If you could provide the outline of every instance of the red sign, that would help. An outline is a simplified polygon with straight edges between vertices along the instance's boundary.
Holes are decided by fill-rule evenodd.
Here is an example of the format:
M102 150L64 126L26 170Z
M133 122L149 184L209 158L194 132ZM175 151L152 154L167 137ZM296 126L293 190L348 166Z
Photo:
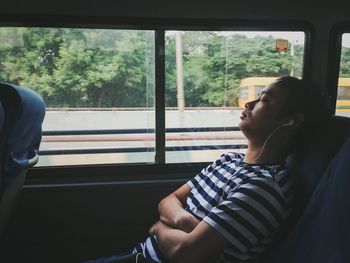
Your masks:
M288 40L284 39L276 39L275 47L276 51L287 51L288 49Z

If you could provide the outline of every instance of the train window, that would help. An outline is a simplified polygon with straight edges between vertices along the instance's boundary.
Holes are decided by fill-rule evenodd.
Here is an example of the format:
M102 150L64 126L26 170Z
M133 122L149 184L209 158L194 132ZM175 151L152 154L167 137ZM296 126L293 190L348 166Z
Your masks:
M246 101L254 99L257 95L254 89L258 89L273 81L277 76L286 75L301 77L303 68L304 40L305 36L304 32L285 32L201 31L166 31L165 37L166 91L166 159L167 163L211 161L217 158L221 153L240 149L246 142L238 127L240 112ZM285 45L279 45L281 38Z
M258 97L259 96L261 91L264 87L265 86L255 86L255 97Z
M241 87L239 91L239 97L244 100L247 100L248 98L248 87Z
M43 125L43 136L40 151L39 166L113 163L154 162L155 150L154 134L155 126L154 95L155 91L154 38L154 31L98 29L30 27L1 27L0 32L0 81L31 87L44 98L47 108L46 116Z
M350 33L344 33L342 36L342 46L341 53L340 68L338 84L338 90L336 106L336 115L346 116L349 117L350 115Z
M40 152L39 166L77 165L117 163L155 163L155 125L156 121L155 106L155 48L155 30L135 30L43 27L0 27L0 52L2 59L0 66L0 81L31 87L43 97L47 105L47 111L43 126L43 136ZM302 76L304 45L305 33L300 31L283 32L203 31L165 31L165 117L166 125L165 162L171 163L211 161L224 152L242 148L246 142L238 127L240 108L247 100L255 99L257 91L280 75Z
M345 100L350 100L350 90L348 86L339 86L338 89L338 95L337 97L338 101Z

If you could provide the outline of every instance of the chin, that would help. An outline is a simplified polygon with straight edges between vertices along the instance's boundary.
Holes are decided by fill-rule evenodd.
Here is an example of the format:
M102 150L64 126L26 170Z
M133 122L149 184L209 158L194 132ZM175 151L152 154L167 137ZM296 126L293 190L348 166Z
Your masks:
M243 134L246 138L254 137L254 133L255 133L254 129L251 129L253 128L249 126L249 124L243 122L245 121L241 121L238 125L238 126Z
M239 127L242 132L243 132L243 131L248 129L250 128L246 127L250 125L246 123L244 119L242 120L238 123L238 129Z
M246 128L246 124L245 126L242 120L238 125L238 126L242 133L246 136L247 131L249 130L247 126Z

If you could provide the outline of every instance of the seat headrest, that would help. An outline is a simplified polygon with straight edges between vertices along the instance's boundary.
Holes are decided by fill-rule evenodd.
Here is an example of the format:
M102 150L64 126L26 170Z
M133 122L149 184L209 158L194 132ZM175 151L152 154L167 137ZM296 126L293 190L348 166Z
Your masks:
M16 176L24 169L28 168L28 160L34 157L38 151L41 139L41 127L45 114L45 105L41 97L32 90L27 88L9 84L0 83L0 100L3 106L5 118L1 140L4 147L1 154L2 158L1 169L2 173L2 182L5 184L12 180L12 178Z

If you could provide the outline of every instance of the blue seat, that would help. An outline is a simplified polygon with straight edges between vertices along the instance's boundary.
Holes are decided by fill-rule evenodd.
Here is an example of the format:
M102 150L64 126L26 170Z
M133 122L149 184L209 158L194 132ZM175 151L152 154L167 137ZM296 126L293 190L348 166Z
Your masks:
M341 147L347 140L350 136L350 118L338 116L334 116L328 121L317 131L294 153L289 156L286 164L288 171L292 173L296 179L297 199L298 213L302 212L326 169Z
M334 117L298 150L287 159L287 169L296 177L296 209L286 236L271 250L265 262L284 262L288 263L307 262L350 262L350 212L350 122L350 118L342 117Z
M0 137L0 231L0 237L2 236L5 226L9 219L12 211L16 203L24 181L27 169L37 163L38 159L38 151L41 139L42 130L41 128L45 113L45 105L41 97L36 93L30 89L9 84L0 83L0 101L2 106L4 119Z

